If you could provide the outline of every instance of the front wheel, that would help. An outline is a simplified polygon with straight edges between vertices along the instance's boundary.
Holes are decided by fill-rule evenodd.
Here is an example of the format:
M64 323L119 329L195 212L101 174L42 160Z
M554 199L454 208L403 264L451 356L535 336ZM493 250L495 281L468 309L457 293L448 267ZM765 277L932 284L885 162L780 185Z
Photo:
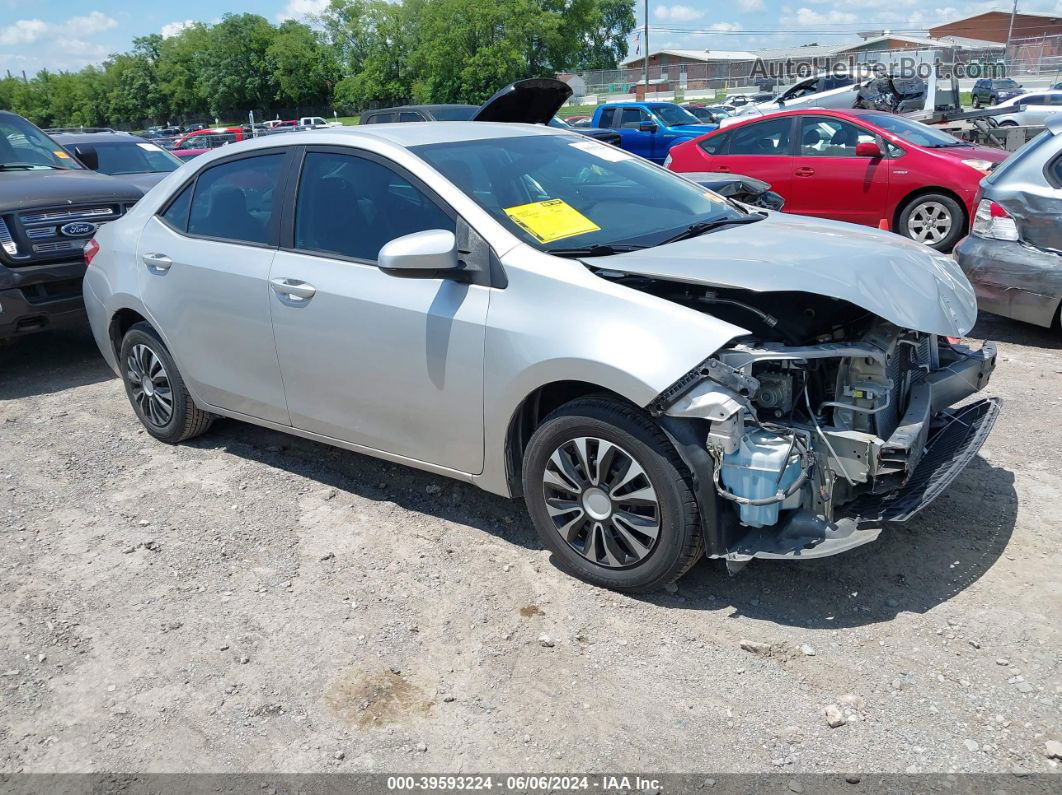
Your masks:
M159 336L148 323L135 323L123 337L119 359L126 391L135 413L150 434L161 441L174 444L204 433L211 424L213 416L196 405L188 391L174 361Z
M700 558L703 548L697 504L690 486L690 475L659 426L642 410L607 395L574 400L551 413L534 432L524 456L523 485L526 504L539 536L565 568L589 583L625 592L649 592L677 580Z
M960 205L952 197L942 194L927 194L910 201L901 212L897 231L911 239L943 252L950 251L965 232L964 214Z

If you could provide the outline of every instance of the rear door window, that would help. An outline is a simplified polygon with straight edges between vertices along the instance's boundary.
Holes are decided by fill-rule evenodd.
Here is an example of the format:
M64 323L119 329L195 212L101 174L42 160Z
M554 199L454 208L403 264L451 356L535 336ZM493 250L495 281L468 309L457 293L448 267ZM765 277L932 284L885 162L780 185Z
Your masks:
M607 108L602 111L599 124L603 128L610 128L614 126L615 112L615 108Z
M284 157L284 153L271 153L222 163L204 170L197 178L189 215L188 234L234 242L271 245L274 237L272 232L274 201Z

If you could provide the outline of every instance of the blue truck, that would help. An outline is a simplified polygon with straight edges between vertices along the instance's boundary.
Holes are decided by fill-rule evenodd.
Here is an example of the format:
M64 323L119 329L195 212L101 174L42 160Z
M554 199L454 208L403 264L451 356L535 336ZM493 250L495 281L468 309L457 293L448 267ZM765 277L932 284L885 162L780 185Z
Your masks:
M613 102L598 106L595 111L591 123L592 127L614 130L619 133L621 148L659 164L663 163L671 147L688 141L717 129L718 125L702 123L689 111L674 103L662 102Z

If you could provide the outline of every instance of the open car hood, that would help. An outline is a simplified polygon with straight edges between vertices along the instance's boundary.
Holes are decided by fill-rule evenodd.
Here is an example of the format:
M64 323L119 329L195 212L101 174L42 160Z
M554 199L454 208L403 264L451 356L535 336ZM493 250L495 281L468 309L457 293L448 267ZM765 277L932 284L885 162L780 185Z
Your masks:
M512 83L497 92L483 104L471 119L477 121L541 124L548 124L567 100L572 96L572 89L562 81L550 78L529 78Z
M850 302L902 328L946 336L962 336L972 328L977 316L975 292L954 259L891 233L837 222L771 213L762 222L724 228L691 239L639 251L585 260L589 266L678 282L761 292L795 291L817 294Z

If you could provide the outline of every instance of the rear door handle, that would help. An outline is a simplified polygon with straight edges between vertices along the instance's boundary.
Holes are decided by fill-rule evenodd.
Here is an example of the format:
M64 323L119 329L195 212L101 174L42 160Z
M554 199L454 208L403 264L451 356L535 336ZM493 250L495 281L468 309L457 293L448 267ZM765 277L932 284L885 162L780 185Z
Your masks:
M278 278L269 280L273 290L279 294L287 296L294 300L307 300L311 298L315 295L316 289L311 285L297 280L286 278Z
M815 172L813 168L809 167L800 167L795 170L795 176L812 176Z
M729 172L730 168L725 165L719 165L715 166L714 170L718 172Z
M158 271L168 271L172 264L172 260L166 255L158 253L146 253L142 255L142 261L149 267Z

